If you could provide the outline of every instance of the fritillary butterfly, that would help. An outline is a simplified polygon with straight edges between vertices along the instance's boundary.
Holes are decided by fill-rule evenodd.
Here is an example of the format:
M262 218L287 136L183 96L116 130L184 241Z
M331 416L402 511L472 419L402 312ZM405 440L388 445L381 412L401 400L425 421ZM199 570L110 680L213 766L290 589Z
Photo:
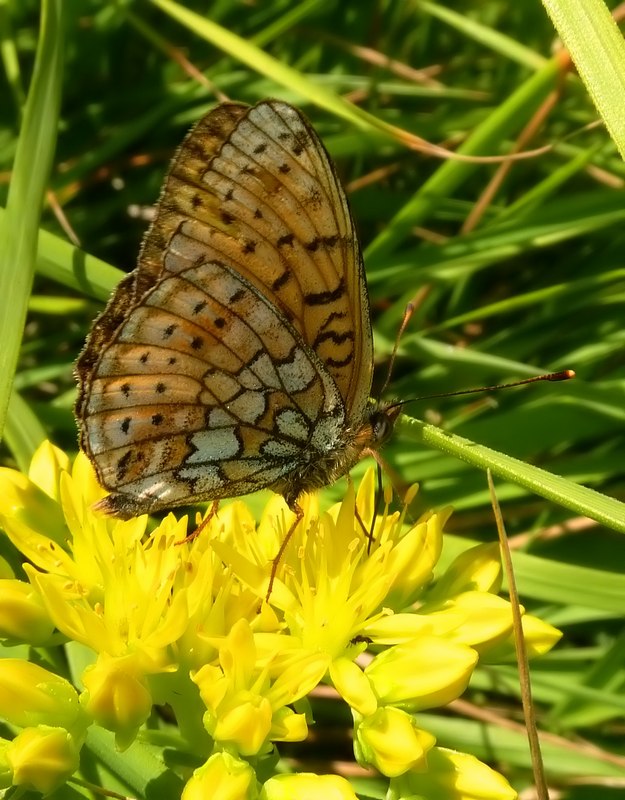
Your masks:
M366 451L377 448L388 435L400 410L369 401L372 377L372 334L361 254L347 200L327 152L303 114L286 103L269 99L253 107L225 102L199 121L186 137L174 159L159 200L156 217L144 239L137 268L120 283L103 313L97 318L77 363L79 397L76 406L81 446L93 463L100 483L111 493L98 504L100 510L124 518L181 505L241 495L266 487L280 493L295 511L300 494L325 486L346 473Z

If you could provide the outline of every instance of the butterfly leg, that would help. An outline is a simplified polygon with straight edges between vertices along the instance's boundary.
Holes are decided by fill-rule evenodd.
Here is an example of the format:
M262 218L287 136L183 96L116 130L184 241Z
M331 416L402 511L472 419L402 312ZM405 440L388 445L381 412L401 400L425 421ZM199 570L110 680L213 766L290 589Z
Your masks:
M278 567L288 544L294 533L297 527L304 517L304 511L295 500L290 504L290 508L296 516L288 530L281 544L277 554L273 560L268 587L265 599L266 602L269 602Z
M354 510L356 519L362 531L369 542L368 547L368 551L369 553L372 544L373 536L372 537L373 526L370 531L366 526L358 509L357 505L355 505ZM353 482L351 477L348 472L346 476L348 482L353 488ZM373 520L375 522L375 514Z
M381 499L384 493L382 482L382 470L389 476L394 491L403 503L408 486L390 466L377 450L367 447L363 449L361 457L371 456L375 461L377 465L377 483L373 518L370 529L366 534L368 541L367 553L370 553L373 541L373 531L379 508Z
M200 534L207 526L217 513L219 506L219 501L217 500L212 502L210 509L203 520L199 524L192 533L174 544L178 545L191 542L200 535Z
M394 491L402 502L409 486L380 454L379 451L367 447L362 450L361 457L371 456L376 462L381 469L389 478Z

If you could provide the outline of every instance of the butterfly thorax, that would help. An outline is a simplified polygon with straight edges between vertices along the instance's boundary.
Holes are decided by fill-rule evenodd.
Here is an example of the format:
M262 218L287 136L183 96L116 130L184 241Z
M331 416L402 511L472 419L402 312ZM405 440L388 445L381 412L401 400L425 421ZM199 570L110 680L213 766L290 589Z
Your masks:
M288 505L292 507L300 495L320 489L331 484L350 471L353 466L363 457L372 451L377 451L390 437L395 422L400 413L399 406L388 403L372 403L367 410L367 418L359 425L345 428L335 442L329 443L327 448L322 450L312 447L303 450L301 461L296 468L270 486L273 491L283 495Z

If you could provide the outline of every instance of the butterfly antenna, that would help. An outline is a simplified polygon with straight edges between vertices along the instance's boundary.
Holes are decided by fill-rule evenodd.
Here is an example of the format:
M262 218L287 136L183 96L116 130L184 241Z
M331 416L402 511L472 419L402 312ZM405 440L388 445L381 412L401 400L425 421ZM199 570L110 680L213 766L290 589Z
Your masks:
M406 306L401 324L397 334L390 359L386 377L381 391L379 396L383 396L389 384L397 354L399 344L402 336L410 320L414 313L416 306L414 301L410 301Z
M543 374L512 382L449 392L439 393L417 397L392 403L388 408L397 408L413 402L438 398L450 397L477 393L490 392L545 381L549 381L554 382L568 380L574 378L575 374L574 370L567 369L561 371Z

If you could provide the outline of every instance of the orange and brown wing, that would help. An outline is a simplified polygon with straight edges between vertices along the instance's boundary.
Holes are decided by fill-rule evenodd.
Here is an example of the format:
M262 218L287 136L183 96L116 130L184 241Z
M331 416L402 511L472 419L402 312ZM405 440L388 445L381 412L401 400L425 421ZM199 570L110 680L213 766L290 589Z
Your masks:
M178 505L239 495L274 485L302 464L303 452L322 454L329 447L340 447L345 426L345 409L337 388L318 358L302 343L300 335L256 288L227 266L209 261L177 275L165 275L127 315L92 370L88 384L83 388L81 444L95 467L100 483L112 492L101 504L104 511L125 517Z
M317 354L337 384L347 410L349 424L362 422L370 391L372 372L372 341L367 294L360 251L347 201L325 148L302 113L280 101L264 101L251 108L237 104L223 104L199 121L184 141L172 165L160 200L158 214L146 237L137 270L135 297L140 296L162 272L179 273L203 259L225 262L255 286L283 314Z

